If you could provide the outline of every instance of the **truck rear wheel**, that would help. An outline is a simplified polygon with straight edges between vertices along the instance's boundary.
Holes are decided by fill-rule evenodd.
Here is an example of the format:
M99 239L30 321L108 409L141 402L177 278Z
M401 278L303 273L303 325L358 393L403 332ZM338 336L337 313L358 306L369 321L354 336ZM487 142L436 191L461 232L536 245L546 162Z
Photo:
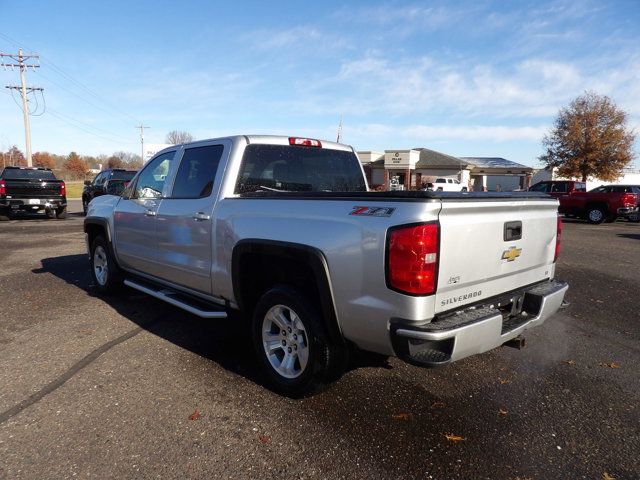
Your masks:
M606 212L600 207L590 207L587 212L587 221L592 224L600 224L605 221L606 216Z
M272 288L261 297L254 311L252 326L252 333L256 354L270 386L279 393L295 397L314 393L323 387L336 374L332 370L333 357L338 354L337 347L331 345L325 332L320 313L314 304L298 291L288 286L280 285Z
M66 219L67 217L67 207L61 207L63 208L58 208L56 211L56 218L59 219Z
M92 242L90 252L91 256L90 260L92 277L97 290L103 293L113 293L119 290L122 284L122 274L113 257L108 243L102 235L98 235Z

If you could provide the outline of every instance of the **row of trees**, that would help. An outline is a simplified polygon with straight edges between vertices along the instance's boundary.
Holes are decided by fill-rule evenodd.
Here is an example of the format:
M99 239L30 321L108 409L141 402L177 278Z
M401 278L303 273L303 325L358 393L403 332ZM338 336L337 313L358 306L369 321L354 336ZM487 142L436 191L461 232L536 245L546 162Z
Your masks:
M54 154L47 152L37 152L32 155L32 161L34 166L39 167L50 168L61 173L61 177L71 180L85 179L91 169L122 168L136 170L142 167L142 160L140 156L129 152L119 151L111 155L83 156L73 152L65 156ZM7 152L0 152L0 166L26 166L27 162L23 152L13 145Z

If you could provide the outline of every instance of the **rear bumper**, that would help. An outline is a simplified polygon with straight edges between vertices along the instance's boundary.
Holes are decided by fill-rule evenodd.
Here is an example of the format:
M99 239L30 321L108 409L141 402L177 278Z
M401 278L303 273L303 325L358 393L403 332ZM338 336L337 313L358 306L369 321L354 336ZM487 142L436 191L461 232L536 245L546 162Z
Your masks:
M636 207L630 206L632 207L626 207L618 208L617 211L618 215L627 215L634 214L639 212L640 208L639 206L634 206Z
M0 199L0 210L7 212L12 211L33 212L48 209L56 209L66 207L67 205L66 197L60 198L31 198L9 199Z
M391 329L391 339L397 356L407 361L421 366L432 367L446 364L476 354L485 352L502 345L528 329L540 325L560 308L569 285L561 281L554 280L539 284L517 292L514 296L521 304L521 312L505 317L502 312L492 305L463 310L454 313L440 320L418 325L400 320L393 322Z

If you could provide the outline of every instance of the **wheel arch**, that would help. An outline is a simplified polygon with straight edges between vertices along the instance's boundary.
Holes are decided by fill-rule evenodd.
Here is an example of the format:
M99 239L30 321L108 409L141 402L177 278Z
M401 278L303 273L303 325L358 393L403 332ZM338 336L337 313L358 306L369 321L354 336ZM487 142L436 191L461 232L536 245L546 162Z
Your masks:
M108 222L106 219L97 217L86 217L84 221L84 231L87 235L88 245L91 245L93 241L97 236L102 234L109 243L111 243L111 236Z
M246 239L237 243L232 252L232 282L235 299L242 312L251 313L260 298L269 288L278 284L291 284L316 300L325 326L330 339L341 344L345 344L337 319L334 298L329 277L329 270L325 256L319 249L306 245L289 242L258 239Z
M587 203L585 206L585 211L587 211L593 208L598 208L602 209L605 213L605 214L610 213L609 208L607 203L605 202L592 201L592 202Z

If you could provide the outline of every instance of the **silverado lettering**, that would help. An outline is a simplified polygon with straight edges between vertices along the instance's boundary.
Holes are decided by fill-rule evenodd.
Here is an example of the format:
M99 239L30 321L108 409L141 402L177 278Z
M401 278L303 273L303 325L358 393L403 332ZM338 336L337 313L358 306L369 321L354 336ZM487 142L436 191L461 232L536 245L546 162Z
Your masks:
M482 296L482 290L479 290L455 297L449 298L441 301L441 306L445 306L447 305L461 302L478 297Z

